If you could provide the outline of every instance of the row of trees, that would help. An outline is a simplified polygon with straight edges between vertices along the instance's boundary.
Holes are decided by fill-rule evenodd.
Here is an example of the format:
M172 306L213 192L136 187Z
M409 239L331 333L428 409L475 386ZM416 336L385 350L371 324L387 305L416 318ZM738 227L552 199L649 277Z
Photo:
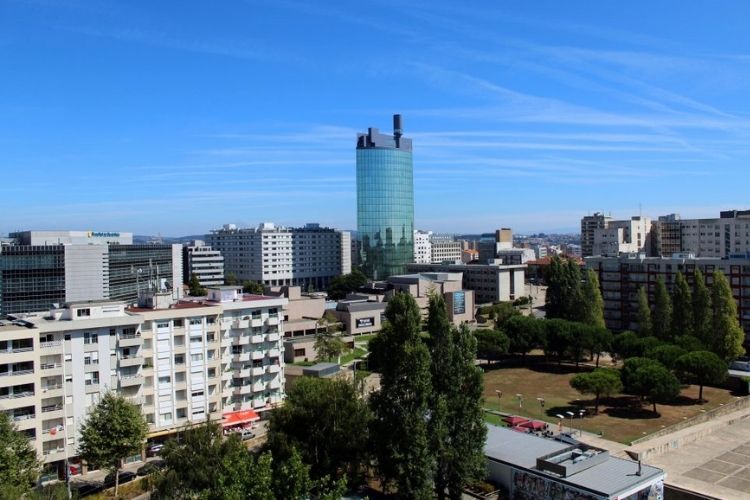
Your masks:
M367 284L368 280L365 274L355 267L351 273L334 277L330 282L327 291L328 297L333 300L339 300L345 298L347 294L355 291Z
M563 259L558 256L553 256L550 265L545 274L545 280L548 286L545 302L546 317L552 319L562 319L570 321L579 322L598 327L604 327L603 302L596 273L592 270L588 270L585 281L582 277L580 265L572 259Z
M662 341L671 342L686 336L695 338L707 348L723 359L730 361L743 354L744 333L737 317L737 306L728 280L719 269L713 273L711 287L707 286L702 272L697 268L693 277L694 285L692 289L684 275L680 271L676 275L671 296L662 277L658 277L655 285L653 307L649 303L645 288L641 287L638 292L638 330L642 337L654 337Z

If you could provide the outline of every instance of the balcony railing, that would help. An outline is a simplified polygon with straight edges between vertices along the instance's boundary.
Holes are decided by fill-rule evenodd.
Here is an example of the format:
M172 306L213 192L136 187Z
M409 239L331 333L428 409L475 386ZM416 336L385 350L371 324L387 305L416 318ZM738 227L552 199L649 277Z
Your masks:
M56 341L54 341L40 342L40 348L45 349L43 348L47 348L59 346L63 343L59 340Z
M28 369L26 370L18 370L12 371L0 372L0 376L16 376L32 374L34 373L34 369ZM57 365L60 366L62 365Z
M0 353L17 353L33 351L33 346L29 347L13 347L2 350Z
M135 339L140 338L140 334L122 334L120 337L121 340Z
M42 370L49 370L58 368L62 367L62 363L41 363L40 366ZM30 371L33 373L33 370Z
M0 395L0 399L13 399L26 397L30 397L35 395L35 391L23 391L25 392L20 392L10 393L2 395Z
M57 404L44 406L42 406L42 412L45 413L61 410L62 410L63 406L61 403Z
M9 415L11 419L16 422L22 421L30 419L34 419L36 417L35 413L30 414Z

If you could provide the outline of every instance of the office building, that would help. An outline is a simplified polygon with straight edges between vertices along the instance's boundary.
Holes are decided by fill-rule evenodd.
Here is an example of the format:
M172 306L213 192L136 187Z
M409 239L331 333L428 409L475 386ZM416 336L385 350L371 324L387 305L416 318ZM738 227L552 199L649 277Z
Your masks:
M361 266L368 277L378 280L386 279L390 275L403 273L405 265L414 261L414 203L412 149L412 140L402 136L401 115L394 115L394 135L381 134L376 128L369 128L367 133L358 134L356 148L358 237L361 243Z
M432 245L431 243L432 231L414 230L414 263L432 263Z
M407 264L407 273L438 273L442 272L462 274L462 289L474 291L476 304L492 303L502 301L511 301L524 295L524 276L526 265L504 265L498 262L486 264Z
M105 391L112 390L139 406L149 426L148 440L160 440L187 425L211 419L225 424L235 422L236 413L261 412L280 404L284 395L284 367L281 345L284 325L279 313L287 302L285 298L243 295L237 287L210 288L208 298L200 301L177 301L170 292L162 290L143 292L138 305L129 307L125 304L111 301L70 303L46 313L35 313L6 318L0 322L0 407L31 440L47 468L62 476L66 457L75 465L80 427L88 412Z
M455 241L447 241L433 240L431 244L431 258L430 263L438 263L449 262L454 263L462 260L462 251L461 242Z
M224 274L224 258L218 250L215 250L200 240L195 240L189 245L183 246L183 283L189 283L192 275L196 275L201 286L223 285L225 277Z
M586 257L594 255L594 243L595 231L598 229L605 229L612 217L603 215L602 213L597 212L592 215L584 216L581 220L581 238L582 256Z
M89 300L121 300L131 302L137 301L139 284L145 284L150 276L158 279L178 297L181 293L182 283L182 254L181 245L134 245L122 243L132 238L122 236L129 233L91 233L90 243L83 244L75 231L61 232L46 232L29 231L15 234L15 243L0 246L0 314L11 314L47 310L56 304ZM110 238L121 239L114 243L107 243ZM42 243L36 245L18 243ZM59 240L65 243L55 243Z
M695 269L701 269L709 287L714 270L721 270L727 277L738 305L738 318L746 333L750 333L750 282L747 277L750 273L750 259L746 258L721 259L717 258L698 258L690 254L670 257L647 257L642 254L630 254L617 257L590 257L585 260L586 268L597 271L604 301L604 314L607 327L617 331L628 330L636 330L638 326L638 315L637 294L640 287L645 287L652 303L655 285L658 277L662 278L671 292L677 272L681 272L692 286Z
M232 224L228 224L206 236L207 243L224 257L224 274L232 273L241 282L247 280L255 281L268 286L301 286L304 291L318 291L326 289L331 279L337 276L351 272L351 242L350 233L320 226L316 224L308 224L301 228L289 228L277 226L272 223L262 223L256 228L238 228Z
M649 252L651 248L651 218L640 216L634 216L630 220L616 221L608 221L606 228L598 228L594 230L594 236L593 255L610 256L617 256L623 253Z
M495 233L488 233L482 234L478 244L479 258L479 262L483 264L501 257L497 256L501 251L513 249L513 241L512 230L508 228L503 228L495 231Z

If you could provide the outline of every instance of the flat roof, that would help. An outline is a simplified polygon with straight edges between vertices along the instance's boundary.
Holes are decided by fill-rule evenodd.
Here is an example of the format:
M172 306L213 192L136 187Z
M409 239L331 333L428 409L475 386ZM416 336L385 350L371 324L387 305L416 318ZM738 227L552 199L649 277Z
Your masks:
M489 425L484 450L485 455L488 459L527 469L535 473L575 487L592 491L609 496L620 494L648 485L664 477L664 470L643 464L641 465L641 476L637 475L638 467L637 462L611 456L603 462L566 477L562 477L536 469L536 458L570 449L571 445L548 438L539 437L532 434L521 433L505 428Z

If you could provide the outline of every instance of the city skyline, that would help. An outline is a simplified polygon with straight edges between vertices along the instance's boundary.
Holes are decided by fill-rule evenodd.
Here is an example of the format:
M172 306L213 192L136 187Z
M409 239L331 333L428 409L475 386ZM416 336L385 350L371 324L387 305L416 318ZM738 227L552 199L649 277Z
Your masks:
M228 3L217 6L167 3L145 7L125 2L100 3L21 0L0 5L0 39L6 76L0 83L0 159L5 181L0 188L0 234L26 229L93 229L176 236L205 233L226 223L252 227L263 221L298 227L310 221L341 229L356 229L355 157L351 145L357 133L371 126L389 131L391 114L401 113L414 145L415 228L454 233L482 233L506 225L518 232L576 232L582 215L600 211L623 219L642 212L654 216L678 211L684 217L717 217L721 209L744 209L750 108L745 97L750 66L750 44L743 32L750 5L728 1L719 9L703 4L632 2L620 9L583 2L503 6L487 3L468 7L442 2L380 2L370 5L332 2L323 7L293 1Z

